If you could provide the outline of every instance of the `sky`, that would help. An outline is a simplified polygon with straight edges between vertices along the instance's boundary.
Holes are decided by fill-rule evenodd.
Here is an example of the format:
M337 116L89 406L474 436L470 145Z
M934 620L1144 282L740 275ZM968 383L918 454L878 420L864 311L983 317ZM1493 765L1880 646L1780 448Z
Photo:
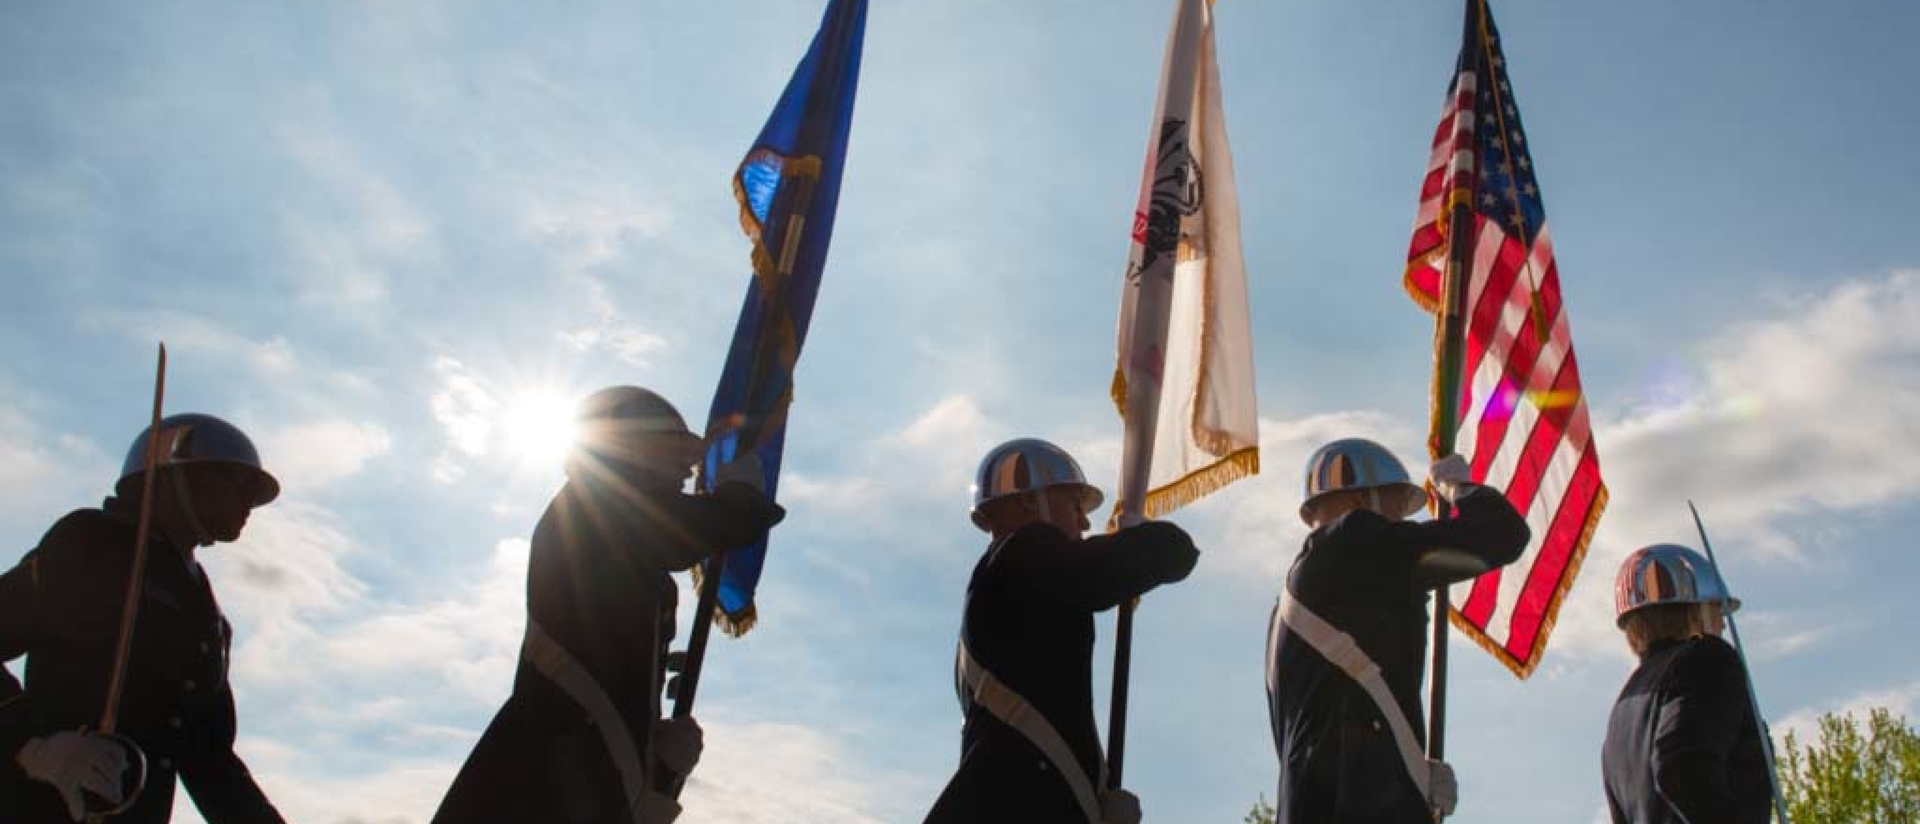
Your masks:
M709 403L750 270L729 178L812 36L822 4L792 0L674 3L354 2L251 4L158 0L94 4L15 2L0 15L0 559L10 565L65 511L99 503L148 411L155 341L169 345L168 409L215 412L247 428L286 490L237 541L202 554L235 630L241 753L289 820L327 824L423 823L508 689L519 640L528 534L561 479L554 425L591 390L625 382L656 388L696 420ZM1503 0L1494 6L1538 170L1604 473L1613 496L1538 672L1521 682L1463 640L1454 644L1448 750L1463 787L1457 822L1603 822L1597 755L1609 706L1633 663L1611 620L1612 572L1636 546L1694 539L1684 501L1698 501L1734 590L1761 702L1776 731L1809 729L1819 713L1881 705L1920 718L1920 666L1903 641L1920 617L1910 536L1920 527L1920 155L1915 155L1918 6L1891 2ZM958 762L951 662L964 584L985 541L965 517L973 465L994 443L1029 434L1062 442L1110 492L1118 475L1120 426L1107 395L1121 278L1171 0L874 1L833 245L797 382L777 528L751 635L716 641L699 696L708 749L687 793L684 822L917 822ZM1326 439L1371 436L1421 469L1433 327L1398 284L1424 164L1459 45L1459 2L1225 2L1217 4L1218 50L1249 271L1264 472L1175 514L1204 553L1191 579L1150 595L1138 615L1126 775L1152 822L1236 822L1277 780L1260 672L1267 616L1305 530L1296 517L1304 457ZM1101 617L1096 686L1103 720L1112 618Z

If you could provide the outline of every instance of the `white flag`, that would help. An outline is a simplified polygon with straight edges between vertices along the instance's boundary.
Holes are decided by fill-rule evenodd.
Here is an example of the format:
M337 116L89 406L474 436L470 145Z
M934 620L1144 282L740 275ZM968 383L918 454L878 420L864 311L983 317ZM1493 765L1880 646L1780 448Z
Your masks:
M1239 217L1216 62L1210 1L1180 0L1168 44L1138 206L1120 313L1117 366L1112 391L1126 427L1120 499L1114 511L1117 523L1159 516L1258 471L1257 421L1247 289L1239 233Z

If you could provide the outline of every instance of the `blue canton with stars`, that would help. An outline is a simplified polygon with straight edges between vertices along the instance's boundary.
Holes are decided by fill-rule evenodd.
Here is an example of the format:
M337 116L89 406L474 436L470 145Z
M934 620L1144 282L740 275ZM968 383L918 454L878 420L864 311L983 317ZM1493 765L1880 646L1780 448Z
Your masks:
M1544 208L1519 113L1500 48L1497 29L1483 2L1468 3L1465 45L1461 54L1459 71L1472 74L1478 81L1474 107L1474 133L1478 146L1478 176L1474 190L1473 211L1499 224L1509 237L1523 239L1529 248L1545 223Z

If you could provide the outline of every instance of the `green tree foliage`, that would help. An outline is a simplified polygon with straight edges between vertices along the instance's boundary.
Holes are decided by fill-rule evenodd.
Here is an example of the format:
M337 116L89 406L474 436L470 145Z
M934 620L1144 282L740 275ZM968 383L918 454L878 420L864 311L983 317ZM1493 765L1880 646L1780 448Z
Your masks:
M1779 764L1782 789L1793 824L1920 824L1920 734L1885 708L1871 709L1863 727L1851 713L1840 717L1829 713L1819 720L1819 742L1802 747L1790 731Z
M1266 802L1263 793L1243 819L1244 824L1275 824L1277 813L1276 809L1273 805Z

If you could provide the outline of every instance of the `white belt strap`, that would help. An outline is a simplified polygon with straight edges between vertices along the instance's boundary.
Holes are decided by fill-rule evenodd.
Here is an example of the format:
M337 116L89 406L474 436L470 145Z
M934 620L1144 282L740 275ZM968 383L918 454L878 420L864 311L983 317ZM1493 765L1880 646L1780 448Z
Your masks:
M1278 618L1326 659L1346 673L1368 694L1387 721L1407 771L1423 798L1431 800L1430 768L1408 720L1383 678L1379 667L1352 638L1311 611L1283 587L1277 609ZM1273 678L1271 661L1268 679ZM1269 655L1274 650L1270 642Z
M585 711L599 732L608 754L619 776L631 819L636 824L643 824L642 809L647 790L642 762L625 721L599 683L556 641L546 634L538 624L529 620L521 656L563 690Z
M974 660L963 639L957 650L957 670L973 702L984 707L997 719L1018 732L1042 752L1068 784L1090 824L1100 824L1103 820L1100 804L1092 782L1065 740L1048 720L1028 701Z

